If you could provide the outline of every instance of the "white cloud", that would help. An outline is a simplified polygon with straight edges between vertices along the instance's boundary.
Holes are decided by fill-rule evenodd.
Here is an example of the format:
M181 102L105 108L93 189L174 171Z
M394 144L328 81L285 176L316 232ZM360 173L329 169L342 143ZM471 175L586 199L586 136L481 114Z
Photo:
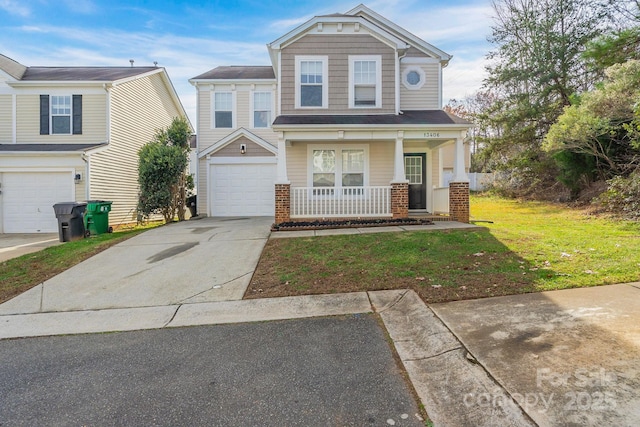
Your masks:
M484 79L487 75L484 69L486 62L484 57L478 58L460 58L456 61L451 61L449 66L443 69L443 100L445 104L451 99L462 99L471 95L481 89Z
M29 16L31 14L31 10L28 6L24 5L22 1L8 0L0 0L0 9L4 10L10 14L25 17Z

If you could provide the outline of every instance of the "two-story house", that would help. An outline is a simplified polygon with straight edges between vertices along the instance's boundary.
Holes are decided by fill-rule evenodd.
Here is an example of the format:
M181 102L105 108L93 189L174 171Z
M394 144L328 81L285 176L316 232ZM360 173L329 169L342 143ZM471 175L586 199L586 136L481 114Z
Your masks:
M109 220L112 225L136 221L138 194L138 150L152 139L156 130L170 125L173 118L186 115L165 69L157 67L28 67L0 54L0 233L24 233L55 232L58 228L53 205L59 202L94 200L107 200L113 202Z
M251 215L275 215L276 222L328 218L406 217L411 212L449 213L452 219L469 222L469 194L464 142L471 124L442 110L442 72L452 57L362 5L345 13L315 17L269 44L271 66L253 67L218 67L190 80L198 93L199 213L216 216ZM442 188L444 150L452 148L454 155L454 178L449 188Z

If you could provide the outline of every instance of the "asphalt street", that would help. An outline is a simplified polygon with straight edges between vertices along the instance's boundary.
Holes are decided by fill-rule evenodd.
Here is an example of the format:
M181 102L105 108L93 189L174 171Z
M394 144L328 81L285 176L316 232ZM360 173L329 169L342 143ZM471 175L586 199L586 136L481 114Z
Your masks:
M111 426L134 425L157 426L238 426L242 425L281 426L414 426L425 425L419 420L416 402L392 354L389 343L375 316L363 314L347 316L114 333L0 340L0 426L54 425L59 426Z

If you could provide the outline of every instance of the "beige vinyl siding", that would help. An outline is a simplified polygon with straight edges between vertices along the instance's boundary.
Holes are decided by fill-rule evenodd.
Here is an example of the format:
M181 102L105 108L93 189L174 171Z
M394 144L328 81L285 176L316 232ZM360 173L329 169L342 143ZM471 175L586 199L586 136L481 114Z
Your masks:
M440 150L436 149L431 151L427 155L431 157L431 163L430 167L431 167L432 186L439 187L440 183L440 159L439 161ZM428 188L427 191L429 197L432 197L432 192L431 188ZM431 203L430 198L428 204L431 205L432 201ZM429 160L427 158L427 163Z
M236 115L236 122L237 128L244 128L248 129L250 126L250 92L243 90L236 90L236 107L235 111Z
M454 143L449 145L445 146L440 150L443 160L442 164L444 169L453 169L455 160L455 147Z
M107 117L106 94L85 94L73 89L69 89L68 95L82 94L82 135L40 135L40 94L17 95L16 103L17 113L17 143L94 143L105 142L107 138ZM47 89L43 88L42 95L48 94Z
M83 168L76 167L74 172L74 176L76 174L80 174L82 178L80 182L75 183L74 187L75 193L75 201L83 201L87 200L86 193L87 195L86 189L87 183L85 173L86 175L86 168L82 167Z
M307 158L307 143L293 143L293 146L287 148L287 177L291 183L291 187L308 187L307 169L309 162Z
M236 128L212 129L212 94L216 91L231 91L235 93L236 105L235 103L236 125L243 128L277 148L277 134L270 128L259 129L250 128L251 106L250 100L252 88L251 84L237 84L233 87L230 85L216 84L213 90L206 86L200 87L197 92L198 112L198 151L203 152L237 130ZM248 150L246 156L274 156L271 152L245 138L241 137L219 151L212 153L210 157L235 157L240 156L240 143L248 143ZM198 201L198 212L202 214L206 213L208 189L208 163L206 157L198 160L200 174L197 187ZM272 85L257 84L253 87L255 91L272 91L272 97L277 97ZM277 105L272 113L272 119L276 117Z
M410 47L406 52L405 57L425 57L428 55L426 55L421 51L418 49L414 47Z
M12 95L0 95L0 143L13 143L13 118Z
M198 92L198 104L199 108L198 127L198 148L201 153L238 129L235 128L211 129L212 117L212 94L214 93L206 88L201 88ZM269 128L250 128L250 116L252 113L250 106L250 102L251 90L249 85L236 85L236 107L235 111L236 117L236 123L239 128L245 128L250 132L276 147L277 145L277 135ZM225 91L230 90L230 86L216 85L215 90ZM271 85L268 89L257 86L255 91L271 91ZM275 118L277 109L272 112L272 120ZM272 97L276 96L274 91Z
M360 144L350 142L349 146L356 147L360 145L369 147L369 185L374 186L388 186L393 178L393 170L395 141L374 141ZM287 149L287 173L292 187L305 187L309 186L308 177L308 170L310 163L308 156L307 143L295 143ZM310 143L329 147L333 146L338 147L342 144L333 144L327 140L315 143Z
M443 169L448 170L453 170L455 162L455 144L451 144L442 148L443 162ZM465 154L465 168L468 170L470 166L470 144L464 144Z
M111 138L108 149L91 156L91 199L109 200L113 202L109 219L111 224L135 221L138 192L137 176L138 158L137 152L145 144L152 140L156 130L170 125L172 120L180 114L180 110L170 95L170 91L159 74L155 74L117 85L111 89Z
M388 186L393 179L394 171L394 159L395 141L382 141L369 143L369 162L370 178L369 185L374 186Z
M239 138L212 154L212 157L237 157L241 158L248 157L274 157L273 153L245 137L239 137ZM245 154L241 154L240 149L241 144L246 144L247 148Z
M369 35L318 35L314 34L304 36L282 50L281 59L281 86L282 114L368 114L395 113L395 50ZM348 108L348 91L349 55L382 55L382 101L381 108L364 109L360 108ZM328 84L328 109L295 109L295 56L328 56L328 75L325 80Z
M208 199L207 194L208 190L209 174L209 166L207 160L204 158L198 160L198 166L199 170L197 186L197 210L198 214L207 214Z
M435 63L427 64L401 64L400 76L407 67L419 67L425 72L425 84L418 90L408 90L401 81L400 88L400 106L401 110L427 110L440 109L439 100L440 87L439 70L439 64Z

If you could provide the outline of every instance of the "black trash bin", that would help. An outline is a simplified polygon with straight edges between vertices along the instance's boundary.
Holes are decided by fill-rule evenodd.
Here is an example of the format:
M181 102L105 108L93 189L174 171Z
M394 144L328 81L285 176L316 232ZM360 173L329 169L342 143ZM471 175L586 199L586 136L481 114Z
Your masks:
M87 204L83 202L61 202L63 203L58 203L53 206L58 221L59 233L59 240L62 242L67 242L81 239L85 237L84 214Z
M190 213L191 217L196 217L197 215L197 195L192 195L186 199L186 204L190 211Z

